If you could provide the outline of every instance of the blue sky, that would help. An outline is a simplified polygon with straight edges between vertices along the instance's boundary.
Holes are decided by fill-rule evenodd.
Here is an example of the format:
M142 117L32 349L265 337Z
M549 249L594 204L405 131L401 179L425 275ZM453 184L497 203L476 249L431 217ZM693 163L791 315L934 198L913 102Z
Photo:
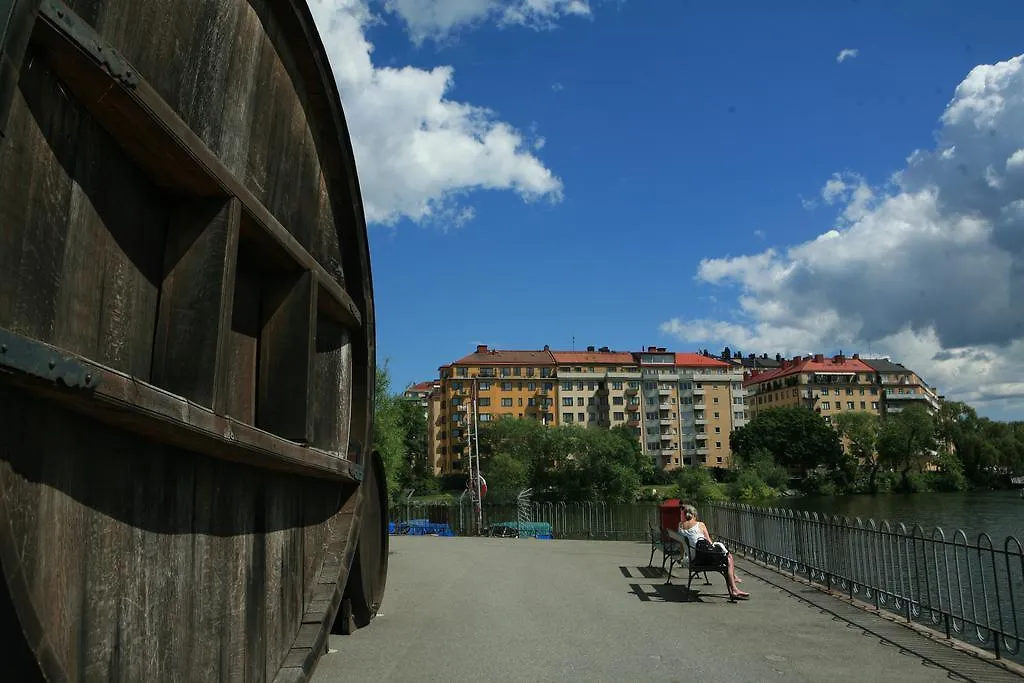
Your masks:
M438 366L468 353L477 342L503 348L611 346L625 351L656 343L682 351L729 346L747 353L872 352L904 361L952 398L966 399L991 417L1019 418L1024 386L1024 302L1019 302L1023 222L1013 213L1024 193L1012 155L1024 146L1024 67L1012 60L1021 53L1022 3L855 2L712 3L629 0L541 0L523 17L524 0L389 0L314 0L313 8L335 69L354 140L369 224L378 327L378 362L388 362L395 388L436 376Z

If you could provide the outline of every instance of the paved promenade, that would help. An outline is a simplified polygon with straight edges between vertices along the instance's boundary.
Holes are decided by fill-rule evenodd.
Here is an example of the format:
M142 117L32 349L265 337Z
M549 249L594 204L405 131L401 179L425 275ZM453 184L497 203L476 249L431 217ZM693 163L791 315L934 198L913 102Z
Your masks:
M687 596L685 575L664 587L664 577L645 578L649 545L629 542L541 541L522 539L392 537L389 581L380 616L368 627L351 636L333 636L313 679L315 683L395 681L525 681L713 681L717 683L755 681L901 681L950 681L950 672L880 640L886 627L922 641L928 640L871 614L855 626L795 596L809 589L751 564L739 572L752 599L730 605L722 577L710 574L712 586L694 580L695 597ZM962 659L968 680L1024 680L932 642L929 647L942 647L946 664Z

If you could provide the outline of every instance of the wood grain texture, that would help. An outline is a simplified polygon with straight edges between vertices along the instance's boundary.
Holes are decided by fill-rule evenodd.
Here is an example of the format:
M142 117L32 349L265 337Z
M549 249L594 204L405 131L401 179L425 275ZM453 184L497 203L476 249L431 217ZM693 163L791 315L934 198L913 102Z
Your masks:
M260 336L260 351L257 397L257 426L289 439L304 443L312 442L312 412L310 408L318 288L312 274L308 272L265 275L261 284L263 320Z
M235 275L241 207L237 200L218 200L214 199L183 203L177 207L168 230L154 352L152 383L207 407L221 407L227 400L229 373L225 357L228 352L235 286Z
M334 623L359 546L375 557L387 539L373 511L382 483L372 475L362 485L372 431L375 330L369 255L351 145L328 61L305 2L298 0L70 0L68 4L96 34L80 46L48 19L38 21L18 75L0 151L0 327L41 343L38 352L76 360L100 385L73 390L5 366L0 376L0 568L8 593L0 595L0 625L20 625L29 680L304 680L313 672ZM127 87L89 52L96 43L125 55L139 84ZM380 576L385 564L359 561L365 576Z

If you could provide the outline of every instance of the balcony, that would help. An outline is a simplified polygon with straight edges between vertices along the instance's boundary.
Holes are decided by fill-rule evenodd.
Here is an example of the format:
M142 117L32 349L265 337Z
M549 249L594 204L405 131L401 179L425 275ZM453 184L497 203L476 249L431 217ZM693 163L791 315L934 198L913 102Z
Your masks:
M638 388L634 387L627 386L625 389L625 393L628 394L635 394L638 392Z
M662 396L666 396L671 395L673 389L669 388L659 388L657 391L658 394Z
M706 390L706 389L702 387L703 388L694 387L692 391L694 395L704 395Z
M665 426L670 426L674 424L675 420L663 416L659 418L660 425Z

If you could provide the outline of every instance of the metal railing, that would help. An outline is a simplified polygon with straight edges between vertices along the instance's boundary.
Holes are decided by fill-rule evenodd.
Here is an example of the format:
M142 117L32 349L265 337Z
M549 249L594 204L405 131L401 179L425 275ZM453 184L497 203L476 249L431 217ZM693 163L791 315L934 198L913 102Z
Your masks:
M649 524L658 524L658 507L654 504L610 504L602 502L525 502L521 505L515 501L505 504L484 504L482 508L483 530L487 530L491 524L529 518L534 522L546 522L551 524L554 538L592 540L647 540ZM447 524L456 535L478 535L479 530L474 529L471 503L467 497L452 503L422 503L406 500L391 507L389 517L396 525L414 519L427 519L432 523Z
M1024 551L1020 540L1010 535L998 548L989 535L982 532L972 544L963 530L956 530L950 540L940 527L927 532L919 525L894 524L797 511L765 508L729 503L708 504L707 517L711 532L725 541L733 551L830 589L944 633L946 637L990 650L997 656L1024 662L1021 650L1021 627L1024 622Z

